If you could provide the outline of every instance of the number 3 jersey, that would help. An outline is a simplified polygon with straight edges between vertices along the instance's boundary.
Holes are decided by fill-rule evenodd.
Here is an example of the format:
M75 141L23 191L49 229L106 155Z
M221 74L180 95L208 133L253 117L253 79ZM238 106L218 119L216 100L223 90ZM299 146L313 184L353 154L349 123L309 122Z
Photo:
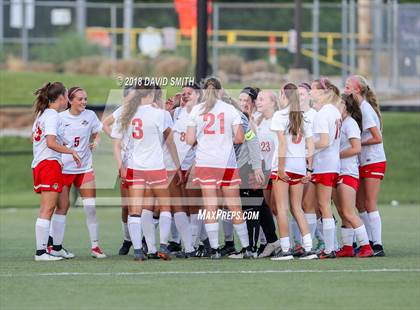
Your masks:
M33 159L31 167L34 168L43 160L57 160L61 165L62 161L61 154L51 149L47 146L46 137L47 135L56 136L56 141L60 144L64 144L64 136L63 129L59 115L57 111L53 109L46 109L42 114L37 117L33 125L32 131L33 153L34 158Z
M63 170L63 174L78 174L92 171L92 153L90 147L89 147L91 135L100 132L102 128L102 125L95 113L90 110L85 110L78 115L74 115L69 112L69 109L60 113L59 114L62 124L63 124L64 136L68 147L75 150L81 158L81 166L78 168L71 154L62 154Z
M219 100L217 100L213 108L207 113L203 114L204 107L204 103L195 106L191 111L188 126L196 128L197 145L196 156L196 167L227 168L237 168L236 159L233 144L233 130L232 126L241 124L241 117L238 111L231 105Z
M126 133L122 132L121 127L121 117L124 113L115 122L115 131L113 130L113 137L122 140L127 133L128 141L126 152L129 152L127 167L136 170L158 170L165 169L165 166L163 156L163 132L170 127L167 116L164 114L168 113L164 110L156 108L150 105L142 105L137 110L130 122Z

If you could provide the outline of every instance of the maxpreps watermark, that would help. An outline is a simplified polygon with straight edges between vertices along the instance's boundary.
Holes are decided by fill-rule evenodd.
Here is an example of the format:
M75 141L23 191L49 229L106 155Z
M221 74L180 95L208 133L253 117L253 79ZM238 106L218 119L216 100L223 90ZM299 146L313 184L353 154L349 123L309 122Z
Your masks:
M223 220L257 220L259 217L259 211L231 211L220 209L212 211L211 211L200 209L198 215L198 219L201 220L216 220L214 221Z

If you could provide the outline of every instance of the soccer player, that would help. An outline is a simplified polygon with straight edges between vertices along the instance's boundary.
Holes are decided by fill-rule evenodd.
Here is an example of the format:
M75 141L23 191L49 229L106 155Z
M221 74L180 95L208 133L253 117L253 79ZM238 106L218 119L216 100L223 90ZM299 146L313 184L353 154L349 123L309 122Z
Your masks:
M311 177L312 167L312 156L313 150L312 131L309 123L305 121L300 105L298 94L298 89L295 84L289 83L280 90L280 98L282 110L276 112L271 123L271 129L277 133L277 139L272 167L273 189L277 214L277 220L280 238L280 250L278 250L272 260L290 260L294 258L291 248L288 225L288 216L289 202L291 207L292 213L295 218L301 232L304 251L299 259L314 259L318 257L312 252L312 238L302 208L303 186L303 182L308 182ZM308 148L308 159L306 152L306 145Z
M94 112L86 109L87 101L87 94L81 87L73 87L68 90L68 96L69 100L68 109L59 114L64 126L64 137L69 147L76 150L82 159L80 167L77 167L71 155L65 154L62 155L63 167L63 178L64 182L62 192L60 193L58 206L52 218L50 234L52 238L52 246L50 254L56 256L60 256L64 258L73 258L74 254L69 252L62 247L64 237L66 222L66 217L70 204L69 194L72 184L78 189L81 196L86 218L86 222L91 243L91 256L95 258L104 258L106 257L99 245L99 227L96 215L96 205L95 200L96 194L95 181L95 177L92 166L92 152L99 143L100 133L102 125Z
M362 113L363 127L361 137L362 149L359 157L360 161L360 178L361 182L357 197L357 207L368 232L369 238L372 242L372 246L375 256L384 256L385 254L382 243L382 226L381 219L377 205L378 196L380 191L380 185L386 170L386 161L381 130L383 125L380 111L376 96L364 77L356 75L350 77L346 82L345 89L345 93L352 94L359 104Z
M331 205L332 189L336 187L340 168L340 159L339 155L340 139L341 115L336 106L339 99L339 91L329 80L322 78L319 80L315 80L311 86L311 96L314 101L314 107L317 112L314 119L313 126L313 133L315 149L313 164L312 184L309 185L305 199L304 206L305 213L309 213L316 217L316 206L322 214L323 234L325 241L325 249L318 254L319 259L336 258L335 247L335 221L332 214Z
M62 158L61 154L70 154L78 167L80 165L81 159L75 150L64 146L64 136L63 127L58 113L66 108L68 102L67 91L63 84L59 82L47 83L34 92L36 97L34 104L36 118L32 127L33 159L32 163L34 186L34 191L40 194L40 211L35 225L36 249L35 261L51 261L60 260L63 258L50 255L47 251L47 246L52 215L58 202L58 198L63 186L62 165Z
M353 245L354 235L361 246L357 256L360 257L368 257L373 256L373 251L370 245L366 229L360 218L356 214L356 195L359 185L358 155L361 151L361 141L360 136L362 128L362 114L358 103L351 94L347 95L343 94L342 99L343 106L342 116L343 120L341 128L340 147L340 173L337 184L337 189L333 191L334 202L342 220L341 234L343 246L337 253L337 257L354 257Z
M242 245L242 250L245 258L251 258L252 254L249 245L247 226L243 219L239 194L239 185L241 181L238 172L233 144L244 142L244 133L241 127L241 117L234 107L220 100L222 89L220 82L214 78L208 78L204 85L204 102L197 105L192 109L186 135L187 143L193 146L197 141L197 147L193 183L200 185L206 212L217 212L218 206L217 188L220 188L227 207L236 215L233 219L233 224ZM218 238L219 226L216 217L207 217L205 226L211 246L211 258L217 259L221 257Z

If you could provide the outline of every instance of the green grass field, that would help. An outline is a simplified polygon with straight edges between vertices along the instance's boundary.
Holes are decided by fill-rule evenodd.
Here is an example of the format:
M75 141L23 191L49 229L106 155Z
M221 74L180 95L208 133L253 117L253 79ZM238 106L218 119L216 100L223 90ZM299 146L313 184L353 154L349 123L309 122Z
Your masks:
M224 259L217 261L204 259L134 262L131 256L123 257L116 256L121 240L119 208L100 208L97 213L100 222L102 246L109 257L103 260L96 260L89 257L89 244L83 211L79 208L70 210L64 244L76 254L76 259L51 263L34 262L32 257L34 250L34 225L37 209L0 209L0 309L7 309L241 309L417 309L420 301L420 209L416 206L405 206L398 207L382 206L384 241L387 256L383 258L358 259L354 258L323 261L308 261L274 262L267 259L246 261Z
M380 202L389 204L393 200L408 204L420 204L420 195L419 191L420 185L420 135L420 113L384 113L384 133L385 149L387 157L387 173L382 185L380 197ZM11 156L0 155L0 207L38 206L37 196L32 192L32 173L30 166L32 158L30 138L21 138L5 137L0 139L0 152L13 152ZM102 141L94 158L94 164L99 187L104 188L114 187L116 177L116 170L111 152L110 138L103 136ZM98 196L110 195L115 196L118 192L103 189L98 191ZM23 150L27 153L19 153Z

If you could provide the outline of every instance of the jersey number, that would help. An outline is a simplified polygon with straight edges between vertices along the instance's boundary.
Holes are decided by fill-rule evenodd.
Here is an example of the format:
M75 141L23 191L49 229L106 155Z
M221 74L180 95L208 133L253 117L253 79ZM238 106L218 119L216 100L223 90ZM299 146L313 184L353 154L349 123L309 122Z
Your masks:
M335 123L336 124L336 128L335 139L338 139L340 136L341 123L341 119L337 119Z
M212 129L210 129L214 126L215 120L215 115L211 113L208 113L204 115L204 122L208 122L208 123L204 129L204 134L208 134L211 135L216 134L216 131ZM224 114L223 112L217 115L218 120L219 118L220 128L220 134L224 134Z
M33 141L39 142L41 139L42 131L39 125L37 125L36 128L35 132L33 134Z
M266 141L262 141L260 144L261 148L261 151L264 152L269 152L271 151L270 142Z
M74 140L74 144L73 145L74 147L78 147L80 143L80 137L75 137Z
M142 124L142 120L138 118L134 119L133 119L131 123L133 127L132 133L132 137L135 139L142 139L143 135Z
M181 132L180 137L180 141L183 142L186 140L186 133L185 132Z

